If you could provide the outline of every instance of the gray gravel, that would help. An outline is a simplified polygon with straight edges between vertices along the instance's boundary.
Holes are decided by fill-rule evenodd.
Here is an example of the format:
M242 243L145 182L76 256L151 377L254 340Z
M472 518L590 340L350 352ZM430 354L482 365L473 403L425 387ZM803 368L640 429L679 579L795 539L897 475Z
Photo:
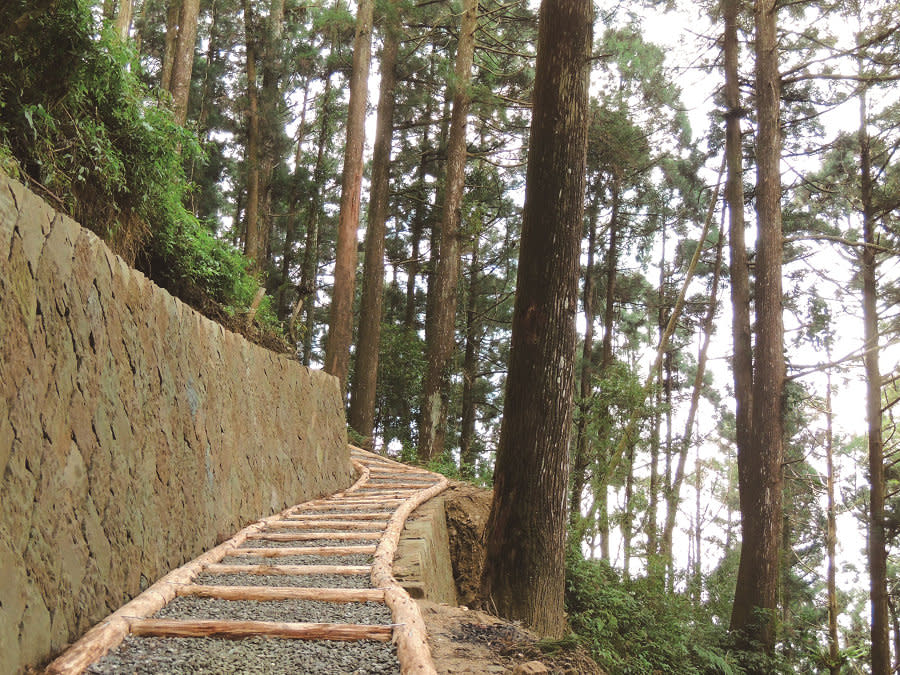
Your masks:
M195 583L203 585L250 586L279 586L321 588L348 588L361 589L370 587L370 579L368 575L259 575L237 574L201 574L195 579Z
M242 546L246 548L277 548L310 547L331 547L346 546L377 545L377 540L350 540L318 539L316 540L289 541L253 540L246 540Z
M357 602L339 603L291 599L274 601L237 601L190 596L176 598L156 613L155 618L168 619L194 619L324 623L344 623L378 625L391 625L391 612L383 603L371 602Z
M372 563L373 556L369 554L354 554L350 555L300 555L280 556L276 558L251 556L227 556L221 561L225 564L245 564L310 565L368 565Z
M270 675L399 675L400 670L395 648L389 643L370 641L346 642L256 638L237 640L210 638L142 638L128 637L122 644L86 671L94 675L132 674L139 675Z

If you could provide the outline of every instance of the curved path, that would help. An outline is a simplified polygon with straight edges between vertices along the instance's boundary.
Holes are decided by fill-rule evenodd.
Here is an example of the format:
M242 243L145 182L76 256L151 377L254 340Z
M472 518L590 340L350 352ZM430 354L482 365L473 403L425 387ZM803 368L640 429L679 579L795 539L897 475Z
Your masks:
M242 672L373 673L435 673L418 607L392 576L392 561L406 518L420 504L443 491L448 483L445 477L351 447L351 458L361 477L346 491L300 504L242 529L232 538L167 575L86 633L84 637L48 666L47 673L181 672L202 673ZM283 638L268 642L264 637Z

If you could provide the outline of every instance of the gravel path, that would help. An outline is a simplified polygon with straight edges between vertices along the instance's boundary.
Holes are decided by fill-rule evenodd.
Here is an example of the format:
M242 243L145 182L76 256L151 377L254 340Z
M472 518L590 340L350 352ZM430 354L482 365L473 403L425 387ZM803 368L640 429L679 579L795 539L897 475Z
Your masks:
M210 675L399 675L400 671L395 649L390 643L371 641L343 642L323 641L287 640L268 638L250 638L241 640L177 638L141 638L129 637L116 649L86 671L94 675Z
M250 586L275 586L321 588L350 588L357 589L370 588L369 577L365 575L259 575L234 574L200 574L195 583L203 585Z
M353 602L343 603L302 600L256 601L236 601L190 596L176 598L158 612L154 618L177 619L190 619L330 623L345 623L379 625L391 625L391 612L383 603L369 602Z
M344 642L256 637L235 640L218 638L159 638L130 636L114 650L86 671L94 675L170 675L360 675L371 674L400 675L400 668L395 647L390 643L369 640ZM381 602L353 602L343 603L294 599L270 601L227 600L180 595L155 614L155 618L183 620L216 620L339 623L388 626L394 622L389 608ZM435 483L427 475L393 476L378 474L371 477L367 485L347 495L347 501L335 500L322 509L298 507L292 514L302 516L313 515L320 519L365 522L367 531L382 533L384 524L399 506L394 496L407 497ZM342 575L216 574L202 573L194 579L195 584L229 586L274 586L349 589L371 588L369 575ZM311 535L316 538L289 541L247 539L242 548L272 548L370 546L378 544L378 539L350 539L339 529L329 525L287 529L274 524L267 530L272 533ZM237 555L226 556L220 562L227 565L372 565L372 554L326 555L305 554L273 557ZM383 514L384 519L372 520L353 517L363 513ZM386 486L398 482L412 482L413 487L400 489ZM339 532L340 539L325 539L316 535ZM391 466L369 456L366 461L375 466ZM370 503L355 503L359 497L370 497Z
M374 557L370 554L352 554L350 555L295 555L272 557L250 556L228 556L223 559L221 563L244 565L254 564L283 565L370 565Z

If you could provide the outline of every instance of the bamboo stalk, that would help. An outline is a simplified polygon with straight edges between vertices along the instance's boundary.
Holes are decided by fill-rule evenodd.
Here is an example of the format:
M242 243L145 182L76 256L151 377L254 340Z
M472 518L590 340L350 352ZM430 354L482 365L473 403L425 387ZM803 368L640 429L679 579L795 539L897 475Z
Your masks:
M276 565L256 564L248 565L226 564L211 564L205 568L204 572L211 574L241 574L298 576L316 574L356 575L366 575L371 573L371 565L350 566L346 565Z
M177 589L177 596L194 596L230 600L274 601L294 599L344 603L351 602L384 602L384 591L380 589L309 588L301 587L222 586L191 584Z
M361 624L291 623L256 621L199 620L183 621L164 619L134 619L130 621L131 633L136 636L169 637L211 637L240 638L264 636L292 639L317 639L351 641L368 639L382 641L390 641L393 627Z
M338 546L328 547L319 546L311 547L274 547L240 548L233 551L230 556L282 557L300 555L317 555L324 556L366 554L374 554L377 545L369 545Z

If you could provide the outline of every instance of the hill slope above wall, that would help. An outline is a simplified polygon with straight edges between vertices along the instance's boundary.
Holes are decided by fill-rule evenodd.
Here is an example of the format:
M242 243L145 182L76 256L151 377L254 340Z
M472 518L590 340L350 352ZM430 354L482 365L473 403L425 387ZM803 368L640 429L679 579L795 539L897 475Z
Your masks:
M51 208L19 184L0 174L0 571L0 673L14 673L42 661L149 583L249 522L293 504L347 487L353 479L337 380L252 344L201 316L127 266L94 235Z

